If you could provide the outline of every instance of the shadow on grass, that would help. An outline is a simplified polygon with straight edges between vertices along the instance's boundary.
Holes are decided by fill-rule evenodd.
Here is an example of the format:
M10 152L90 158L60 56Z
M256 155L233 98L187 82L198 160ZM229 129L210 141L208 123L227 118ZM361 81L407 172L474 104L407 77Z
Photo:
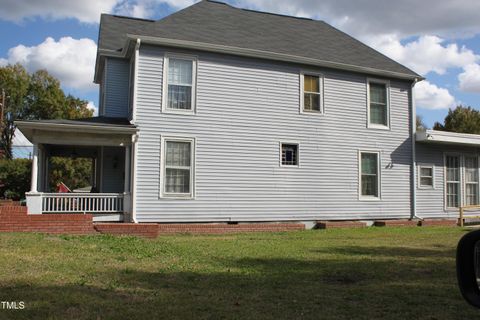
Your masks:
M219 257L215 260L217 272L200 271L196 272L143 271L119 268L107 270L100 274L90 275L91 279L84 283L46 286L38 286L21 283L0 287L2 299L10 301L25 301L27 309L20 311L10 311L0 310L0 319L4 316L19 319L48 318L73 319L269 319L463 319L477 317L479 312L464 304L456 287L454 260L444 258L452 256L452 250L426 250L402 248L371 248L345 247L328 249L327 253L341 253L349 256L341 257L321 256L317 259L279 259L259 258L227 259ZM361 257L366 252L371 256Z
M436 245L437 249L414 248L410 247L387 247L377 246L373 247L357 246L351 246L327 248L315 249L310 251L324 254L357 255L362 256L385 257L398 258L404 257L419 258L431 258L435 257L448 258L455 258L455 250L449 247Z

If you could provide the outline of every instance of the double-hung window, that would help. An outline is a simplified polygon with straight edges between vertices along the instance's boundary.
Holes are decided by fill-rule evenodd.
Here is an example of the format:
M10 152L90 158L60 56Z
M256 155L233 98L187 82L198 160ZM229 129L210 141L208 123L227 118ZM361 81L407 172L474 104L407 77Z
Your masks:
M194 174L195 140L191 138L174 138L162 137L162 141L161 146L162 150L161 169L161 196L166 197L193 198L194 192Z
M360 198L366 200L370 199L373 200L380 198L380 165L379 152L360 152L360 191Z
M370 78L367 82L368 94L368 127L375 128L389 128L389 85L388 81L376 80L370 80Z
M464 160L465 168L465 205L469 206L472 205L479 205L478 196L479 179L478 170L478 158L475 156L468 155L470 156L465 156Z
M188 113L193 113L195 110L196 75L196 60L194 57L186 56L166 55L164 62L164 79L163 110L167 112Z
M306 112L323 113L322 81L322 76L313 74L302 73L301 76L301 111Z
M432 165L422 165L424 164L418 166L418 176L419 176L418 180L419 188L426 189L433 189L434 187L434 166Z
M460 203L460 156L448 155L445 157L446 165L446 208L454 208L459 207Z

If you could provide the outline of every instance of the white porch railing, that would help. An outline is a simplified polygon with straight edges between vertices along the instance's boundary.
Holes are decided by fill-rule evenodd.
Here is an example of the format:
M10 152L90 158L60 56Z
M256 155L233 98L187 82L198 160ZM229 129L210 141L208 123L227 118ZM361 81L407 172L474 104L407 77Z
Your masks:
M124 210L124 195L116 193L42 193L42 213L122 213Z

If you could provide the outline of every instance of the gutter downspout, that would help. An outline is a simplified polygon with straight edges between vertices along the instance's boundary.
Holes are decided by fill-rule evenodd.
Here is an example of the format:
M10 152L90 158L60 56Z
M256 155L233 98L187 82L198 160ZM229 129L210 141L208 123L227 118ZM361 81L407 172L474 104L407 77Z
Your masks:
M411 189L412 198L411 203L411 219L417 219L424 220L421 217L417 216L416 203L417 199L416 198L416 143L416 109L414 92L414 88L417 82L418 82L418 78L415 78L411 86L411 98L412 118L411 122L412 128L412 137L411 135L412 143L412 166Z
M131 164L132 168L131 179L132 205L131 209L132 215L132 219L134 223L139 223L136 216L137 208L137 179L138 147L138 132L132 136L132 140L131 155L132 159ZM137 98L138 72L139 56L139 49L141 44L141 40L137 39L135 48L134 57L133 97L132 98L132 120L130 121L132 124L136 124Z

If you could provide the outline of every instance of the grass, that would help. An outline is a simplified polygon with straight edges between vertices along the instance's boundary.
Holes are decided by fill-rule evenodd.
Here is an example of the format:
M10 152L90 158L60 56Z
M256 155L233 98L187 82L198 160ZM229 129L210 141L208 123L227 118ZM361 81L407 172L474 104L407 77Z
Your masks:
M459 238L467 231L457 228L433 228L378 228L307 231L303 232L199 236L186 235L161 237L155 240L146 240L130 237L92 236L53 236L37 234L0 234L0 301L25 301L25 310L0 310L0 318L29 319L45 318L54 319L301 319L457 319L477 318L480 312L466 304L461 297L456 284L455 269L455 248Z

